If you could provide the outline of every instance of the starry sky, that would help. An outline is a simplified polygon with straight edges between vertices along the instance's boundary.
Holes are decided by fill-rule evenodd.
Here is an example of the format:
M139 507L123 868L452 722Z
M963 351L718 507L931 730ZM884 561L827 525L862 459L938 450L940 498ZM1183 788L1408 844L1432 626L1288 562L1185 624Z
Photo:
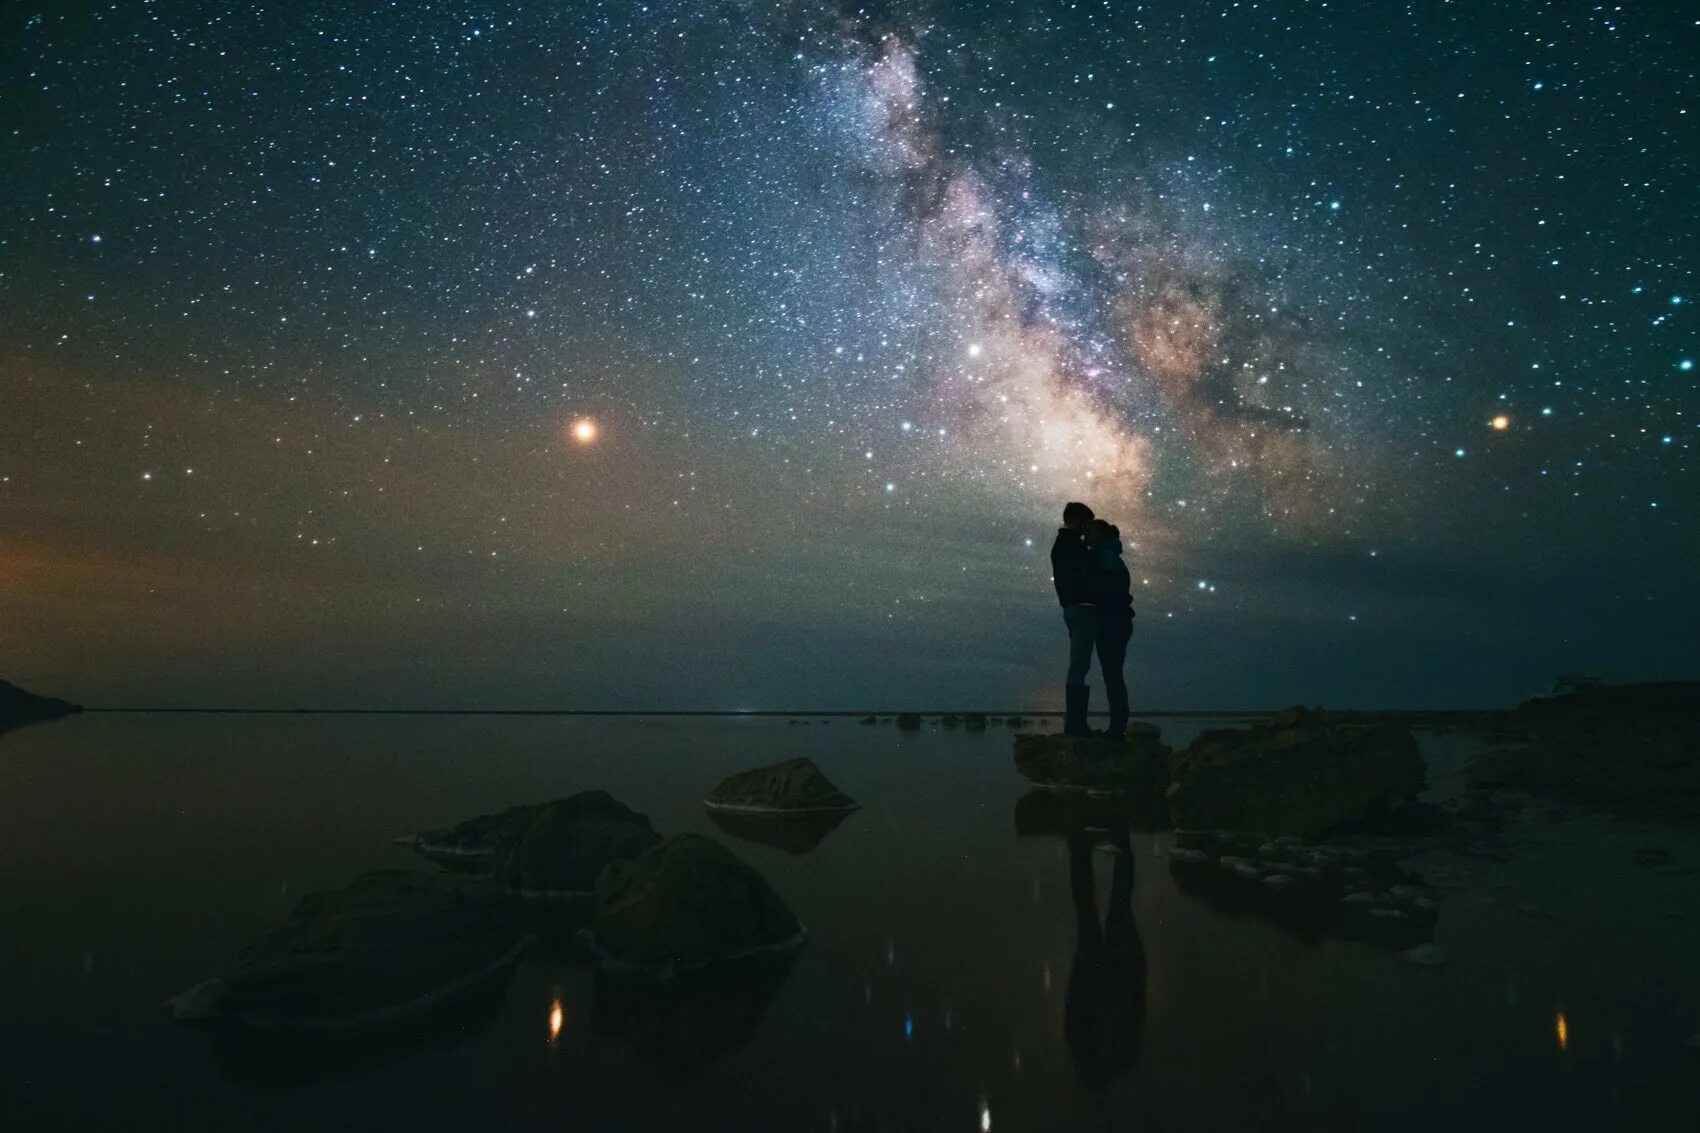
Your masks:
M1139 611L1129 665L1135 708L1496 706L1542 692L1564 670L1623 680L1698 675L1700 540L1696 533L1700 333L1700 9L1677 3L1494 2L834 3L762 0L228 5L158 1L8 8L0 47L0 676L90 704L695 708L1040 708L1059 703L1064 640L1046 555L1064 501L1080 497L1122 527Z

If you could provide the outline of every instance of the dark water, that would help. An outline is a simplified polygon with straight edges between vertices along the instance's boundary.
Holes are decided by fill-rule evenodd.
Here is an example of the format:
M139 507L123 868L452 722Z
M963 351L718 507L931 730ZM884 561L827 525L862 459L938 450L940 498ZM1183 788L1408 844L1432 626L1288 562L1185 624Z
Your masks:
M9 1129L177 1128L1024 1129L1439 1128L1695 1128L1700 1090L1700 881L1700 842L1690 833L1530 809L1505 832L1516 856L1498 864L1434 855L1413 864L1452 877L1433 935L1451 962L1420 969L1369 943L1300 934L1178 891L1166 868L1167 834L1134 832L1131 860L1051 834L1017 835L1016 808L1028 789L1011 767L1009 734L732 720L88 715L0 737L0 1126ZM668 831L716 835L765 875L810 929L810 942L769 986L709 989L673 1015L619 999L571 955L532 954L504 987L446 1023L329 1054L234 1050L168 1018L166 998L223 969L301 895L379 867L426 868L393 836L590 787L605 787ZM723 774L802 753L866 806L802 855L734 838L714 828L698 800ZM1455 777L1459 738L1425 737L1437 785ZM1658 842L1677 866L1652 871L1630 863L1630 851ZM1162 720L1167 738L1184 742L1199 725ZM550 1040L550 1010L560 1004L561 1034Z

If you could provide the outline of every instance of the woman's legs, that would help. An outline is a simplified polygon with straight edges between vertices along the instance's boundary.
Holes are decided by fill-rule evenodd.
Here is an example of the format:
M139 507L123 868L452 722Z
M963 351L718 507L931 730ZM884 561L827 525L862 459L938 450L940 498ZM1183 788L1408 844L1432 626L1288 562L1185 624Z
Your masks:
M1122 626L1106 626L1101 630L1096 643L1100 669L1106 688L1106 698L1110 714L1109 725L1105 733L1106 738L1119 739L1124 737L1128 718L1128 694L1123 672L1126 651L1130 635Z

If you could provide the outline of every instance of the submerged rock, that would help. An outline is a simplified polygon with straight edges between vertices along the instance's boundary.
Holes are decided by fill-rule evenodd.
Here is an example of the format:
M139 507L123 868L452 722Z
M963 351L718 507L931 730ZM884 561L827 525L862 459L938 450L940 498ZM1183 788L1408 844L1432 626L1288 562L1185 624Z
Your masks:
M800 946L804 932L792 913L761 875L713 840L698 834L681 834L653 846L635 860L616 862L604 871L597 884L589 938L594 952L615 969L638 969L666 975L711 964Z
M0 733L29 723L57 718L82 711L81 706L57 698L47 697L29 692L7 681L0 680Z
M1400 953L1400 959L1413 965L1425 967L1438 967L1447 963L1450 957L1444 948L1432 943L1423 943Z
M442 875L392 871L364 875L344 889L304 896L283 925L260 938L244 952L232 972L181 994L170 1004L179 1020L223 1020L251 1027L319 1031L346 1031L374 1028L430 1014L483 989L490 980L506 981L528 938L505 914L495 895Z
M1529 701L1503 718L1498 745L1474 760L1469 772L1473 785L1516 789L1634 816L1700 823L1700 681L1594 687L1566 695Z
M1161 789L1167 778L1170 748L1161 742L1158 729L1148 724L1129 725L1126 743L1113 743L1099 738L1028 734L1016 737L1013 757L1018 771L1036 784L1050 788L1109 790Z
M1168 804L1177 828L1259 831L1310 837L1353 819L1388 810L1414 797L1423 786L1423 762L1408 727L1395 724L1347 724L1322 713L1295 707L1251 728L1208 730L1173 759Z
M830 782L809 758L800 757L732 775L715 787L704 801L705 806L715 810L749 814L784 815L851 811L859 805Z
M495 880L503 889L523 897L539 899L587 899L604 869L612 862L634 858L659 840L646 815L638 814L600 790L592 790L534 808L530 814L499 832L493 855Z

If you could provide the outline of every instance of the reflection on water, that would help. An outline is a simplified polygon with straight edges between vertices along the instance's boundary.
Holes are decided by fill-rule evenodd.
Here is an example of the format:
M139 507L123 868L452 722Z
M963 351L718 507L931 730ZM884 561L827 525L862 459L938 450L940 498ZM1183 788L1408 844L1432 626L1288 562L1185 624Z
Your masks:
M710 820L718 830L735 838L768 846L799 855L812 851L850 816L850 812L840 811L786 815L782 814L764 815L705 808Z
M1297 928L1263 905L1263 866L1304 865L1280 848L1239 854L1260 877L1188 877L1150 800L1097 800L1033 791L1011 768L1008 733L787 727L766 722L83 717L8 734L0 762L0 965L9 976L0 1110L14 1129L181 1126L184 1098L195 1098L193 1126L222 1129L518 1128L1091 1129L1134 1128L1684 1128L1691 1112L1700 938L1699 839L1617 823L1555 825L1515 816L1505 830L1510 862L1433 854L1384 877L1365 861L1379 892L1404 883L1439 906L1420 926L1451 959L1420 969L1330 929ZM372 869L431 869L393 837L598 786L650 816L659 831L709 833L763 874L809 928L809 944L779 965L663 985L610 978L590 963L577 936L583 910L527 907L525 929L542 937L511 974L428 1018L380 1033L298 1042L276 1034L185 1030L160 1006L170 996L231 965L305 894L339 888ZM703 793L734 771L805 752L865 807L816 839L746 839L701 811ZM1669 852L1670 870L1631 865L1632 851L1655 842ZM1164 720L1165 741L1184 745L1187 725Z
M1076 944L1065 999L1065 1037L1082 1081L1090 1088L1101 1088L1136 1064L1146 1005L1147 958L1133 915L1134 862L1128 826L1123 822L1105 833L1112 852L1112 874L1106 914L1101 925L1097 909L1093 860L1095 838L1083 826L1067 834L1071 897L1075 914Z

